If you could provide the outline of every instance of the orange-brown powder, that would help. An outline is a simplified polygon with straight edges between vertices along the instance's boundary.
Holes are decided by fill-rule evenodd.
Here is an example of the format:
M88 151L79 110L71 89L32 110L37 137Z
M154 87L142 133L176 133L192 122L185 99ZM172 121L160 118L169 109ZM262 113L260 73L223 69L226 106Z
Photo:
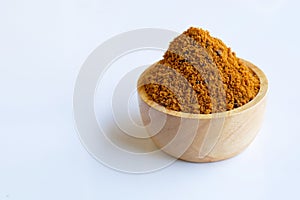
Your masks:
M236 57L235 53L220 40L210 36L209 32L201 29L191 27L172 41L164 55L162 60L153 65L143 73L142 78L143 87L151 100L172 110L190 113L207 114L221 112L234 109L247 103L253 99L258 93L260 86L260 82L258 78L252 70L246 66L242 60Z

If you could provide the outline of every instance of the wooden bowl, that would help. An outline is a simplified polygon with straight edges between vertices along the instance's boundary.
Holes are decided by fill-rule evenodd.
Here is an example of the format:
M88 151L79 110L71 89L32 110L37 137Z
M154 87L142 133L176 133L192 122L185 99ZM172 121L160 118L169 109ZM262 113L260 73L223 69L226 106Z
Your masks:
M264 73L257 67L249 62L242 61L256 73L260 80L260 89L256 97L248 103L238 108L225 112L210 114L196 114L186 113L170 110L149 99L143 87L138 87L139 105L143 123L155 144L162 150L170 155L183 160L193 162L209 162L218 161L233 157L243 151L253 140L261 127L264 115L266 103L266 99L268 88L268 81Z

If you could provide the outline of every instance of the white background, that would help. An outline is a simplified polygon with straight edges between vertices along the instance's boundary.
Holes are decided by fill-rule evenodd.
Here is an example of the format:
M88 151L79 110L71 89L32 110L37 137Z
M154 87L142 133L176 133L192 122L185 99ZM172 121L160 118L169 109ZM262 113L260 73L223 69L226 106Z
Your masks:
M299 48L300 44L299 11L300 4L296 0L198 1L132 1L60 0L45 1L33 0L24 1L18 0L0 0L0 200L13 199L20 200L59 199L227 199L299 199L300 166L299 91ZM236 52L238 56L249 60L261 68L269 79L270 86L266 118L263 128L249 148L237 157L221 162L206 164L199 164L177 161L169 167L153 173L138 175L128 174L115 171L100 164L89 155L80 143L75 128L72 111L72 96L74 84L81 65L90 53L101 43L115 35L138 28L161 28L182 32L191 25L208 29L212 35L220 38Z

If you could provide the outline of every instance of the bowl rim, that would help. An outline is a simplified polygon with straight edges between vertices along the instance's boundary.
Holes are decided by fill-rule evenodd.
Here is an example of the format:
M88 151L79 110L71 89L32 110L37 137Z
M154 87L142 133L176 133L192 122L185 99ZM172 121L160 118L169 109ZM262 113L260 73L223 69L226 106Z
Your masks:
M251 109L252 109L258 105L265 98L266 98L268 90L268 80L266 76L263 71L256 66L250 62L240 58L240 60L246 64L258 77L260 81L260 89L256 96L249 102L237 108L227 111L215 113L207 114L201 114L187 113L179 111L170 110L148 98L147 99L147 95L143 86L137 88L139 98L149 106L157 111L165 113L165 114L177 117L191 119L209 119L222 118L239 114ZM156 64L155 62L153 65Z

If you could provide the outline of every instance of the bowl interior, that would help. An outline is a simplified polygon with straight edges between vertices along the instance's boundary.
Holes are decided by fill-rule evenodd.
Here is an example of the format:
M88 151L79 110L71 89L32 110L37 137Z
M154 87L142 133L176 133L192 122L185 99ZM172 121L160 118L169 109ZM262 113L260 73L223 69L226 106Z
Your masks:
M245 60L242 60L258 77L260 81L260 89L258 93L255 97L254 99L244 105L229 111L222 112L209 114L198 114L188 113L170 110L148 98L148 96L145 91L143 86L139 86L142 85L138 83L138 93L140 98L149 106L157 110L166 114L183 118L203 119L220 118L227 116L231 116L242 112L253 107L259 103L266 96L268 89L268 81L264 73L257 67L251 63Z

